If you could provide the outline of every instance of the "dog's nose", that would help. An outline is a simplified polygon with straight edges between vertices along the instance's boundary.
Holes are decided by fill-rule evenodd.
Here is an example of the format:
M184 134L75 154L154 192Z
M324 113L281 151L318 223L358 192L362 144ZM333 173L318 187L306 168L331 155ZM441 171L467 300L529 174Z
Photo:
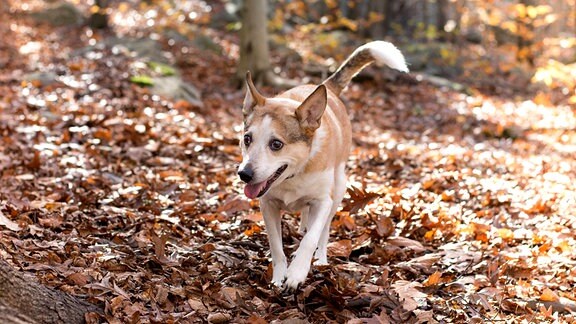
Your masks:
M247 183L248 183L252 180L254 175L253 170L249 167L245 167L245 168L239 171L238 174L239 175L241 180Z

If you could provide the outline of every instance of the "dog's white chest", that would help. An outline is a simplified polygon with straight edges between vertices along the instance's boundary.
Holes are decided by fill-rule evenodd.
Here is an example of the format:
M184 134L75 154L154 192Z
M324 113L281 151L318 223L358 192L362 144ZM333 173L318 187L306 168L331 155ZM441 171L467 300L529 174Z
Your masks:
M286 180L278 186L271 189L265 197L281 203L283 209L290 211L297 211L313 200L321 199L330 195L332 191L334 183L334 169L332 168L320 172L306 173L297 175L290 179Z

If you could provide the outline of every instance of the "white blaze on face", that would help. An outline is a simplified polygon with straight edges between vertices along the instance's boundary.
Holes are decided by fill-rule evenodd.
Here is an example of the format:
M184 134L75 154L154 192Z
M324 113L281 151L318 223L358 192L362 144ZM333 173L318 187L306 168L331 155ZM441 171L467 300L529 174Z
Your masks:
M274 136L272 125L272 120L270 116L264 116L261 123L252 125L246 130L246 134L251 134L252 138L252 142L248 148L244 147L243 156L243 160L239 168L242 169L248 164L250 164L254 172L254 178L253 182L260 182L265 180L275 172L279 166L273 161L274 157L268 147L269 142Z

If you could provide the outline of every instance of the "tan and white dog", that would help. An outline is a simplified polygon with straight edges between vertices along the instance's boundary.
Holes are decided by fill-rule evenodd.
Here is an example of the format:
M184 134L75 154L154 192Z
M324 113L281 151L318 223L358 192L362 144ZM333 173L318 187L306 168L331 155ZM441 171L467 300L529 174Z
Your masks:
M260 197L260 205L268 234L273 267L272 283L290 290L304 282L309 272L314 257L316 265L327 265L327 248L331 221L346 192L345 164L351 148L351 124L345 107L338 96L354 76L373 61L404 72L408 71L403 55L393 44L382 41L374 41L357 48L332 76L319 85L304 85L293 88L272 98L266 98L257 91L248 72L246 79L248 89L243 103L244 129L241 144L243 160L239 167L238 175L245 183L244 194L252 199ZM289 267L283 250L281 227L281 210L301 212L300 230L305 233Z

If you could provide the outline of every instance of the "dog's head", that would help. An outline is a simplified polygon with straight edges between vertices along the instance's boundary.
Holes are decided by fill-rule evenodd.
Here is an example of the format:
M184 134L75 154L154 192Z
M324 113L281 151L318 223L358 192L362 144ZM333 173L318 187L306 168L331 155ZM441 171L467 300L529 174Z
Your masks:
M244 191L247 197L252 198L261 197L271 188L281 183L303 169L310 157L314 135L321 123L321 118L325 110L327 102L327 91L324 85L319 86L302 102L286 98L266 98L259 93L255 87L248 72L246 76L247 90L243 105L244 125L241 142L243 159L238 171L240 177L246 184Z

